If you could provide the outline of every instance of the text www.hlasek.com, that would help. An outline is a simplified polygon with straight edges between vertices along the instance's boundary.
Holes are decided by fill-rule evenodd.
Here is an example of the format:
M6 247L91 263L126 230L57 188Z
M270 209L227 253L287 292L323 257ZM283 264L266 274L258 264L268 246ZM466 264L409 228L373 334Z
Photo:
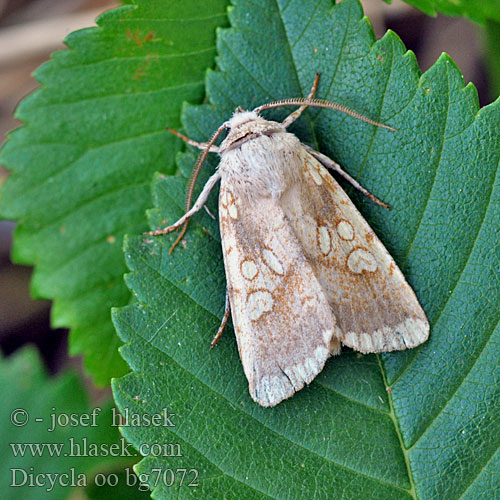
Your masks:
M107 456L120 457L152 456L171 457L178 457L182 456L180 444L174 443L166 443L162 444L156 443L142 443L138 448L138 453L134 448L132 444L126 443L124 439L120 437L120 442L111 444L103 443L95 443L89 442L85 437L79 440L73 438L69 438L67 443L9 443L14 457L20 457L28 456L39 457L45 456L56 457L64 456L69 457Z

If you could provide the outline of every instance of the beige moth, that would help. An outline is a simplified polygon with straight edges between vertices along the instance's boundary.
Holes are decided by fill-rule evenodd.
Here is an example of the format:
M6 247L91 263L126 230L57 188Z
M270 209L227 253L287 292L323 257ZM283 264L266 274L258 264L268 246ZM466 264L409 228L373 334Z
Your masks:
M194 205L190 208L193 182L188 192L187 213L173 225L145 234L160 235L185 226L176 243L184 233L188 219L203 207L213 187L220 181L219 218L224 262L227 281L226 308L222 324L212 344L218 340L231 311L241 362L248 381L251 397L262 406L274 406L311 382L323 368L328 357L339 353L342 344L364 353L376 353L413 348L428 339L429 324L416 296L393 259L346 194L326 169L335 170L375 201L384 205L371 195L329 158L301 143L297 137L286 129L308 105L338 109L371 124L390 129L338 104L312 98L318 82L318 74L309 98L278 101L260 106L252 111L236 110L232 117L220 127L208 143L197 143L173 131L189 143L203 150L195 168L194 181L209 151L220 155L219 168L209 179ZM260 113L265 109L285 105L301 106L281 123L265 119ZM229 131L218 148L214 143L225 128Z

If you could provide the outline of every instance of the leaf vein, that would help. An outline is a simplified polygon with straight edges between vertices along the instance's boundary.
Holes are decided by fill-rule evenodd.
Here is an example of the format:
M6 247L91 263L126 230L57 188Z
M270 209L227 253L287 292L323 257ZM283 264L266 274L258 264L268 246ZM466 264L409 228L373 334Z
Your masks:
M480 351L474 361L469 368L453 392L449 397L445 405L441 408L437 414L435 414L427 426L415 440L411 447L407 449L410 450L415 448L418 442L424 437L427 432L429 432L434 423L445 411L453 401L453 399L464 384L469 383L467 379L470 374L476 365L479 361L486 348L489 344L489 341L496 328L500 322L500 315L499 315L495 324L494 324L488 337L485 341Z

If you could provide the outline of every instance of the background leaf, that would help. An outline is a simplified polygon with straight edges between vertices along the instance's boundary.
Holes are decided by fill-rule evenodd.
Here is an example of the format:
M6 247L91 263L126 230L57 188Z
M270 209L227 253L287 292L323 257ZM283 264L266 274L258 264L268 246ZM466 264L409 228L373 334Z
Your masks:
M416 292L432 324L431 338L425 345L407 352L365 356L347 352L329 361L325 369L310 386L273 409L263 409L251 401L232 332L228 330L214 351L207 348L222 316L225 286L217 224L203 211L193 219L183 245L171 255L167 253L175 236L127 239L128 284L139 302L115 312L114 321L125 344L120 350L134 372L114 382L115 399L120 408L156 413L166 406L176 414L176 427L165 429L123 429L132 443L172 441L182 446L182 457L146 458L138 466L139 472L168 467L198 468L200 476L199 488L156 486L154 498L266 498L423 499L494 498L500 495L498 476L500 435L499 294L499 188L498 179L500 112L497 102L479 111L475 87L465 86L461 74L446 54L425 74L421 76L414 56L392 32L377 42L357 0L345 0L334 7L327 1L238 1L230 13L231 29L220 31L218 38L218 72L210 72L206 81L210 105L185 108L183 123L189 136L204 140L239 105L249 108L272 99L308 94L316 70L322 72L318 95L347 105L372 118L398 128L397 133L373 127L342 114L324 110L310 110L293 129L300 138L334 158L371 191L394 207L389 213L346 188L401 267ZM176 220L183 211L183 190L195 156L191 151L180 158L177 178L156 177L152 227ZM216 194L212 195L208 208L216 210ZM282 118L286 111L266 115Z
M92 415L92 409L87 402L84 388L74 373L67 373L54 379L48 378L43 368L37 351L32 348L26 348L7 359L0 359L0 375L3 386L0 414L2 424L0 442L3 451L1 461L1 478L2 496L3 500L18 499L31 500L51 498L55 500L68 498L76 489L59 485L58 480L52 486L46 474L71 474L71 469L75 469L74 476L77 480L80 474L84 474L88 485L92 483L95 474L112 466L117 467L128 462L131 469L133 463L128 458L105 456L103 452L98 456L90 456L91 444L107 447L108 451L111 445L117 446L119 438L118 428L111 426L110 404L106 403L96 415L95 426L76 425L58 426L52 431L48 431L52 426L52 413L58 416L71 415ZM17 408L27 411L27 423L23 426L16 426L11 423L11 415ZM28 443L42 446L37 450L42 451L40 456L30 452L29 448L25 449L25 455L21 456L20 448L15 445ZM63 445L61 456L42 447L51 443ZM28 486L35 476L41 482L45 481L45 486ZM78 453L78 449L75 445L79 445L81 456L63 456L72 452ZM24 476L21 470L26 472L26 486L11 486L23 482ZM21 422L24 415L18 413L15 417L16 421ZM90 416L87 423L94 423ZM12 444L16 450L17 456L13 452ZM75 444L72 449L70 439ZM134 492L138 489L128 488ZM85 455L85 446L88 451Z
M489 83L490 89L489 94L493 97L500 95L500 22L494 21L489 21L485 24L484 31L484 36L486 48L485 53L486 62L488 70Z
M130 295L123 282L124 265L121 245L123 234L140 232L146 228L144 212L150 204L150 182L153 171L172 172L175 154L181 144L165 131L165 125L178 128L181 102L199 102L204 92L203 80L205 69L213 64L215 28L226 23L225 0L193 1L138 1L130 5L108 12L97 20L99 27L74 32L65 41L70 49L53 54L53 59L38 69L35 76L43 87L23 101L15 115L27 125L13 132L2 151L1 162L13 172L3 187L0 202L0 212L3 217L20 221L15 236L13 259L18 263L36 265L31 288L35 296L53 299L52 324L57 327L71 326L70 349L73 354L84 353L87 370L99 384L107 384L111 376L124 373L125 366L117 351L119 342L110 320L109 307L128 303Z
M103 485L99 482L99 486L94 483L90 484L85 490L85 500L148 500L151 498L148 486L145 484L139 484L139 479L130 466L129 470L117 469L108 470L105 474L109 475L108 483Z
M403 0L407 3L417 8L426 14L432 16L436 16L438 12L445 15L452 16L457 16L468 17L472 20L483 24L489 20L493 20L500 21L500 2L497 0Z

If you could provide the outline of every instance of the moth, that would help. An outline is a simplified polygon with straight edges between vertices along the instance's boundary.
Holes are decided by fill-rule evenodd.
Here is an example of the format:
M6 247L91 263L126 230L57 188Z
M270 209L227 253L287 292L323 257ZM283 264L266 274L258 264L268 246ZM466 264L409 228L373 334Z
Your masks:
M413 348L426 340L429 334L429 323L413 291L388 252L343 190L326 169L333 169L377 203L387 206L365 190L331 159L307 146L286 129L309 106L337 109L373 125L394 130L390 127L373 121L339 104L313 98L318 82L318 74L309 97L272 102L248 111L238 108L231 119L221 125L208 143L197 143L177 132L171 131L203 151L197 162L188 195L186 214L169 227L144 234L153 235L166 234L185 225L174 246L184 235L187 221L204 206L213 187L220 179L219 220L227 285L225 314L212 346L219 338L231 312L240 356L252 399L265 408L276 405L310 383L323 368L329 356L339 354L342 344L366 354ZM190 208L194 182L209 151L220 155L219 168L208 180L194 205ZM290 105L301 106L281 123L265 119L260 113L266 109ZM218 148L214 144L225 128L229 132Z

